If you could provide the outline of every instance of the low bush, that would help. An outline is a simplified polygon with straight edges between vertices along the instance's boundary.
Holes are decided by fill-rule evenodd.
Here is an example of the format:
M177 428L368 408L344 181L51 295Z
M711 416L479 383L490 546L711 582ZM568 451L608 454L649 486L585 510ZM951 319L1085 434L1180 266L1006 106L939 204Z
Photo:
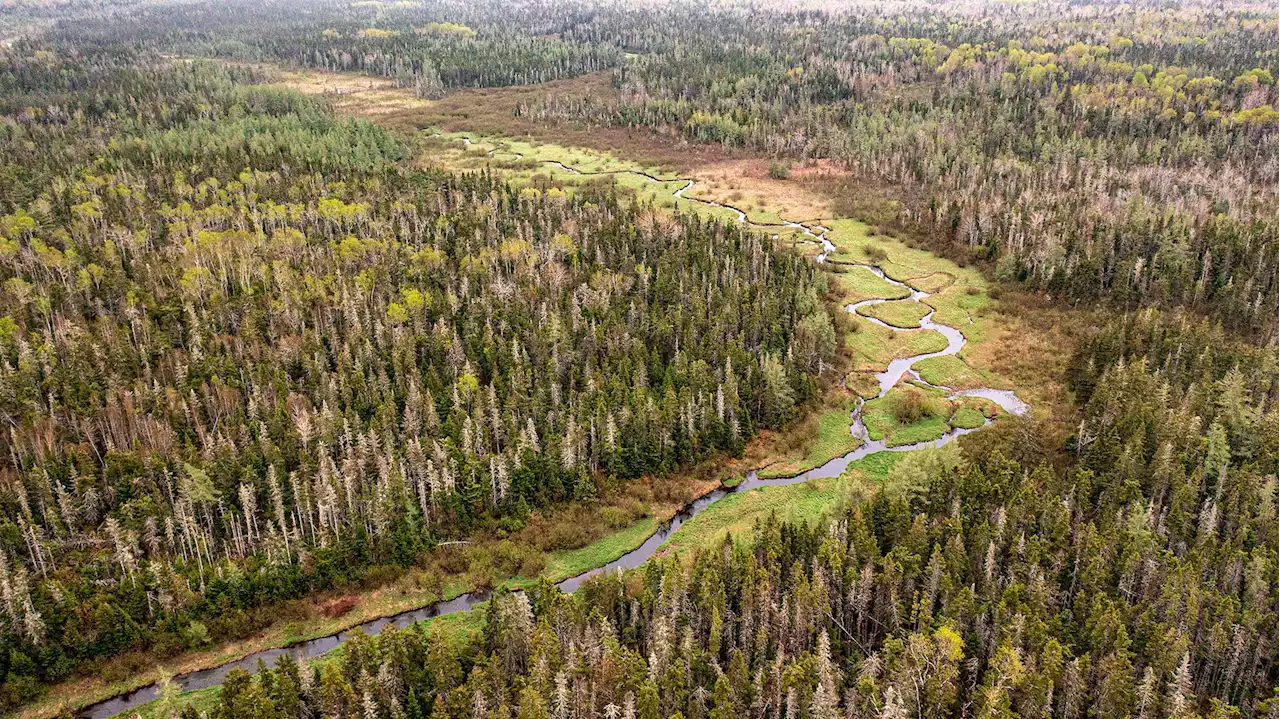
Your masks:
M862 250L867 259L873 264L878 264L883 262L889 258L884 249L877 245L872 243L863 244Z
M919 391L913 390L908 390L900 398L894 410L897 421L905 425L913 423L921 419L925 413L924 401Z
M345 615L355 608L359 602L359 598L355 596L343 596L329 601L320 608L320 613L325 617L331 619L335 619Z

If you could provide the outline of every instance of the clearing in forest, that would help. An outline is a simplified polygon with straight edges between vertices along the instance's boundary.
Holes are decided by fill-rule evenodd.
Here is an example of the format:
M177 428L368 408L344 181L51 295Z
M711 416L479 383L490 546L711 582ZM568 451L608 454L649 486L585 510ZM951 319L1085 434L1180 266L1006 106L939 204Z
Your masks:
M877 231L860 221L844 218L806 219L785 204L800 196L805 212L829 206L813 193L793 185L785 195L762 204L720 206L738 199L722 192L705 192L696 170L677 171L668 166L652 166L593 149L540 141L427 128L418 133L419 161L455 171L495 170L530 193L573 193L605 182L640 201L668 211L695 212L728 222L743 222L815 256L823 251L820 237L831 243L823 265L833 306L847 313L848 329L843 339L847 375L843 383L831 383L820 406L784 436L776 437L758 474L763 478L792 477L857 449L863 442L850 431L857 396L873 398L880 394L875 374L887 370L892 360L942 352L950 343L938 330L920 327L924 317L959 332L964 344L957 354L923 359L909 366L924 382L913 380L909 372L886 397L868 402L863 412L869 436L892 447L937 439L954 428L973 429L1001 414L995 404L976 398L946 399L948 393L923 383L963 389L974 387L1009 388L1013 385L990 367L970 363L969 354L991 340L991 328L1005 319L992 311L987 282L976 269L966 268ZM688 526L701 527L715 523L718 515L755 516L753 500L732 495L694 518ZM848 483L820 480L823 490L767 487L744 494L769 493L771 497L759 507L774 511L782 497L829 491ZM917 410L896 411L903 397L924 396ZM688 525L676 533L673 546L685 546ZM804 501L798 506L828 509L831 503ZM875 301L848 312L854 304Z
M440 100L423 100L386 82L353 75L311 71L283 74L284 85L306 92L330 94L337 109L400 129L414 138L418 164L459 172L494 171L531 193L573 194L582 189L613 185L616 191L662 210L697 213L727 222L743 222L812 257L825 253L828 300L839 309L872 300L884 300L849 311L841 340L844 380L832 383L820 406L788 433L758 438L753 449L763 477L793 476L856 449L862 442L849 431L856 397L874 398L880 393L876 377L894 360L947 351L948 339L935 329L920 328L923 317L960 332L964 343L956 354L922 359L909 366L926 383L958 389L1014 386L990 360L1003 354L994 345L1023 334L1008 315L996 312L982 273L912 246L854 218L833 217L831 200L820 191L820 181L843 172L827 161L790 167L786 178L771 177L770 162L760 157L727 157L711 147L682 145L620 128L549 127L516 112L545 92L573 92L585 95L609 93L605 77L590 76L536 86L457 91ZM935 438L952 428L973 428L999 412L975 399L951 401L928 394L921 418L886 410L906 391L911 374L904 374L902 386L864 409L869 436L897 445ZM611 554L642 541L654 525L650 515L607 540ZM741 512L742 498L722 501L694 519L705 524L720 512ZM599 553L578 549L587 560ZM780 492L785 488L769 487L756 492Z
M457 91L440 100L422 100L386 79L312 71L280 73L280 84L305 93L328 95L336 109L402 132L413 141L418 165L460 172L493 171L530 193L565 193L606 186L660 210L697 213L727 222L743 222L810 257L823 255L828 301L843 314L840 367L818 406L783 434L764 432L748 445L745 457L669 480L661 498L651 488L643 499L611 498L585 520L599 525L603 516L611 529L569 549L546 553L544 563L501 583L524 586L540 575L559 580L601 565L641 545L680 506L671 499L700 495L720 483L732 484L750 469L759 468L761 477L792 477L857 449L863 441L850 432L853 411L863 397L862 416L869 439L895 446L933 439L953 428L972 429L1001 414L995 404L976 398L953 398L930 386L1011 388L1038 407L1060 403L1063 391L1049 378L1059 373L1061 361L1052 350L1057 342L1018 315L1031 308L1024 302L1017 313L1001 312L983 274L894 238L857 219L835 216L827 189L843 171L827 162L791 167L786 177L773 177L767 159L727 156L717 147L674 143L645 132L616 128L547 126L515 112L549 91L588 94L612 91L603 73L543 85ZM875 487L889 492L918 480L928 463L955 462L956 447L935 450L875 453L852 463L840 476L729 494L684 524L663 547L666 553L712 545L729 533L746 538L753 523L775 513L782 519L813 521L837 508L851 493ZM422 602L416 574L375 595L361 597L357 610L336 622L349 626L357 616L389 614ZM941 352L950 346L942 331L920 327L925 319L959 333L965 342L956 354L918 360L909 366L923 382L907 376L881 398L877 378L894 360ZM446 572L435 596L455 596L470 586L471 576ZM312 622L282 629L293 638L321 635L327 628ZM442 621L458 633L472 627L471 612ZM546 520L545 531L582 522ZM284 636L263 636L262 646L279 646ZM215 691L203 690L192 697L201 703ZM884 300L849 311L854 304Z

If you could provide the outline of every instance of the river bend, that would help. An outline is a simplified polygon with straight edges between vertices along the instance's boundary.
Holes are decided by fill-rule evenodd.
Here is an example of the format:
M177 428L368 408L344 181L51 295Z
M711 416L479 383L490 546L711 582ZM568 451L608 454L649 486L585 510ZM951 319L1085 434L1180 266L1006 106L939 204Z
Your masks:
M850 432L863 441L857 449L795 476L765 479L752 469L736 487L717 489L691 502L635 549L606 564L558 583L559 589L571 593L590 578L600 574L637 568L654 555L683 524L732 492L747 491L767 486L781 486L840 476L852 462L880 451L902 452L944 445L973 430L956 428L937 439L916 444L888 447L885 440L871 440L861 419L862 403L860 399L850 418ZM172 680L184 693L221 684L233 669L255 672L259 660L272 665L280 656L289 655L299 662L326 654L359 633L374 635L389 626L403 628L425 619L469 610L488 599L488 592L469 593L388 617L372 620L335 634L282 647L258 651L226 664L180 675ZM920 328L908 330L893 327L873 317L860 315L863 319L899 331L937 331L947 339L947 347L941 351L894 359L885 371L876 374L881 398L905 376L930 387L911 366L920 359L957 354L967 341L958 329L932 321L932 310L920 320ZM159 697L159 685L153 684L86 707L77 714L85 719L104 719L138 707ZM745 212L734 206L684 196L696 184L692 178L664 179L639 171L582 171L557 161L540 160L575 175L602 175L633 174L657 183L684 182L672 197L734 212L739 222L750 225ZM983 388L951 392L949 397L974 396L989 399L1011 414L1021 415L1029 408L1012 391ZM782 224L809 237L822 248L815 260L822 264L835 247L825 236L831 230L815 221L803 223L784 220ZM879 267L859 264L888 282L907 289L912 293L906 300L923 301L929 294L886 276ZM846 306L848 312L889 300L872 299ZM470 138L463 138L464 145L472 145ZM500 148L487 152L492 157ZM519 161L520 153L510 153Z

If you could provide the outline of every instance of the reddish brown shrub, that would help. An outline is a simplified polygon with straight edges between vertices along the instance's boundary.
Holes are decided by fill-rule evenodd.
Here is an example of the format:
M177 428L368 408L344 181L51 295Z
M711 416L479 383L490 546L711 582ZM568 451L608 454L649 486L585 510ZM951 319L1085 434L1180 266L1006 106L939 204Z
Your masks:
M360 602L357 596L345 596L331 600L322 606L320 611L323 616L330 619L334 619L343 616L352 610Z

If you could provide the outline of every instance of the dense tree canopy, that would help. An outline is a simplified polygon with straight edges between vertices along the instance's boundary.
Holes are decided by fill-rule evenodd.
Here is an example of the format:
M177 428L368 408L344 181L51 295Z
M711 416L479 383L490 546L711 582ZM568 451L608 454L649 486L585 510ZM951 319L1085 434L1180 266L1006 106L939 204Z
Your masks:
M160 5L66 22L55 33L73 47L112 46L121 35L152 51L367 72L435 96L448 88L534 83L612 68L618 91L612 98L557 93L521 108L536 117L620 124L728 147L749 147L783 157L835 159L857 175L903 187L896 220L925 228L950 252L997 263L1000 277L1084 302L1102 299L1122 308L1142 305L1185 306L1219 318L1232 329L1274 339L1277 333L1276 176L1278 37L1274 9L1201 3L1145 8L1080 3L852 5L830 10L782 8L767 4L707 6L674 3L640 7L582 2L464 3L310 2L304 14L291 5L238 2Z
M996 278L1069 304L1112 311L1069 355L1067 427L1010 418L963 439L963 451L901 459L899 490L862 493L820 524L765 523L716 549L593 581L570 598L547 586L492 599L480 635L465 641L422 626L353 640L330 662L232 675L210 715L216 719L330 717L468 719L846 719L925 717L1262 717L1277 713L1277 84L1276 12L1249 4L911 3L802 8L766 4L396 1L0 3L0 498L0 712L128 651L159 659L256 632L280 603L406 567L480 527L521 528L534 512L742 449L759 430L784 427L814 398L839 342L822 271L762 233L635 203L607 182L563 190L513 187L493 172L445 173L413 139L333 112L326 100L263 86L281 67L365 72L432 99L455 89L529 85L602 73L614 83L555 83L516 109L534 122L617 126L776 158L779 182L792 162L822 161L895 199L875 205L876 219Z
M1083 301L1105 298L1120 307L1154 304L1192 307L1216 316L1235 330L1276 338L1276 254L1277 29L1274 14L1195 6L1141 11L1106 5L1043 4L892 8L865 6L845 11L783 13L760 7L715 9L696 24L678 4L647 13L619 11L564 30L565 38L620 44L637 54L615 72L620 94L611 100L557 96L527 110L540 116L591 119L645 127L703 142L752 147L782 156L838 159L856 173L900 184L908 191L899 218L928 227L940 242L976 258L998 261L999 276Z
M242 610L357 578L368 566L409 563L436 542L466 532L479 517L521 516L550 502L593 497L598 483L671 470L717 451L737 452L759 426L780 426L815 389L807 352L823 350L796 332L812 316L830 325L813 265L755 233L619 203L610 188L569 198L557 191L514 190L489 174L454 176L410 170L403 142L365 122L340 119L312 98L237 83L251 77L207 66L87 68L77 60L10 57L1 75L10 89L3 164L10 171L0 238L0 411L5 420L0 557L9 650L0 660L11 700L21 700L33 682L63 679L96 657L149 646L168 654L206 639L189 633L198 619L220 637L250 632Z
M250 698L278 716L542 717L853 718L948 717L1271 717L1276 710L1277 500L1274 390L1241 384L1232 348L1189 340L1191 376L1156 369L1142 355L1166 328L1147 316L1126 331L1137 338L1123 359L1105 360L1115 347L1104 341L1079 353L1078 364L1107 362L1086 402L1072 460L1057 468L1025 450L1025 433L992 431L970 437L962 460L916 463L925 481L913 492L854 500L847 511L816 527L762 522L748 540L699 553L693 560L654 562L631 578L603 577L568 597L545 585L526 594L499 594L486 609L484 630L469 646L452 643L436 628L386 632L348 644L341 658L314 670L287 662L253 680L242 674L224 688L214 717L243 717ZM1214 384L1215 391L1193 391L1201 379Z

